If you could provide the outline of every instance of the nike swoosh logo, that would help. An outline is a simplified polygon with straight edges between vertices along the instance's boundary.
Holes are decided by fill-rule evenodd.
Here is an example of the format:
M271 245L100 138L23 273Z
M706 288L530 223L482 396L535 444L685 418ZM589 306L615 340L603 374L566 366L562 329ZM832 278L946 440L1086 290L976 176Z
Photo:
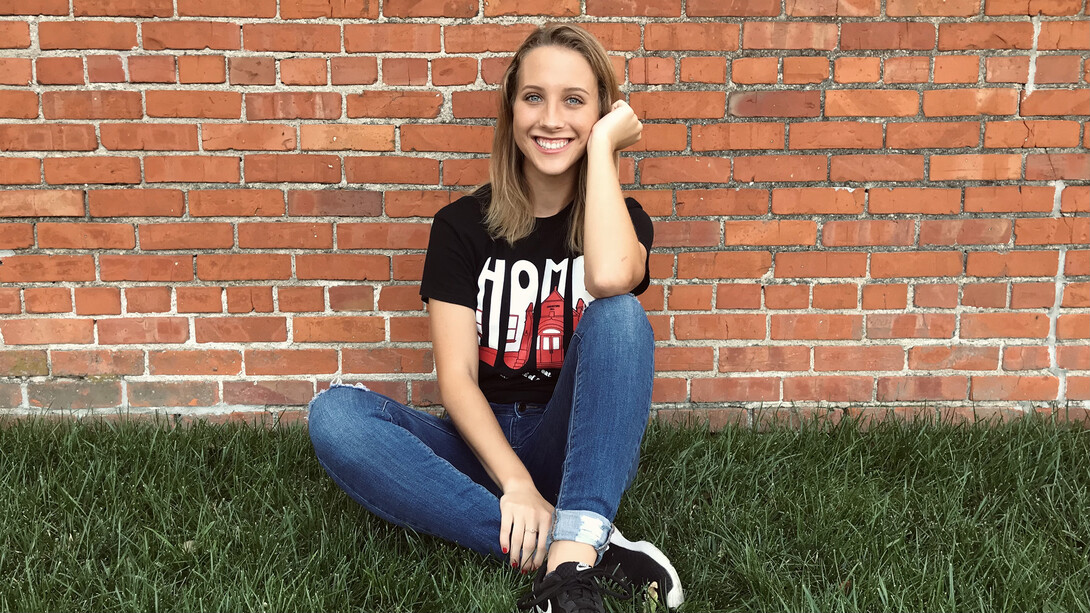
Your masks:
M547 608L542 609L539 604L536 608L538 613L552 613L552 608L551 601L547 603Z

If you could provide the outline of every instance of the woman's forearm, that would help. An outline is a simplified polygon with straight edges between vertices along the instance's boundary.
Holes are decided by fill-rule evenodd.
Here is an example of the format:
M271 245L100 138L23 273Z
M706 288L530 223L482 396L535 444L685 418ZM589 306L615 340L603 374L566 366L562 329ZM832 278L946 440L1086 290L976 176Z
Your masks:
M592 137L587 148L588 164L586 203L584 215L584 262L586 290L597 298L623 294L634 288L644 276L644 249L639 242L629 215L620 186L615 153L607 138L596 139Z
M459 433L474 453L492 480L505 492L519 486L534 485L531 476L508 442L491 408L477 384L471 381L464 380L439 386L445 407Z

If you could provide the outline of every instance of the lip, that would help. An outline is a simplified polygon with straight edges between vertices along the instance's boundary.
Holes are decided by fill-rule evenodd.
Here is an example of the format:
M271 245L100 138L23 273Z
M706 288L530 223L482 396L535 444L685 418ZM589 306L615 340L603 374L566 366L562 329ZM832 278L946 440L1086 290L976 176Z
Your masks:
M550 154L557 154L565 151L575 142L575 138L567 138L567 142L563 147L552 149L547 149L541 146L538 142L538 137L547 140L560 140L555 138L532 136L530 140L532 141L536 149L540 152L547 155Z

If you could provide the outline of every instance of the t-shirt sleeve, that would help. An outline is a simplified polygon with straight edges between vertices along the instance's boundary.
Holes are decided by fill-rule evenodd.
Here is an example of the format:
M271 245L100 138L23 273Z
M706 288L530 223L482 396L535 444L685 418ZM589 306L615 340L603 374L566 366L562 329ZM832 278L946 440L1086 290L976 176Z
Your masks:
M420 292L423 301L427 302L431 298L476 309L477 280L474 268L472 243L471 238L461 231L451 216L452 210L448 207L438 213L433 220L422 276Z
M653 243L654 231L651 219L634 198L629 197L625 199L628 210L637 238L647 251L647 257L645 261L645 274L643 280L631 291L635 295L641 294L648 288L650 279L649 268L649 260Z

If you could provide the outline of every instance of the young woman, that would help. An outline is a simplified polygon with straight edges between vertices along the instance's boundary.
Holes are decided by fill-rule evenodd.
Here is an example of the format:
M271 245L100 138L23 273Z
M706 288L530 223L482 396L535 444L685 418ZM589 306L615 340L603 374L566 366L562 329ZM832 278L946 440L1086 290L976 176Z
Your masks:
M337 484L362 505L387 521L437 536L503 560L524 573L538 570L530 592L519 601L520 608L547 611L602 610L602 592L624 597L631 590L657 581L660 600L675 608L683 599L681 584L668 559L650 543L628 541L611 525L622 494L635 476L640 443L648 421L653 374L653 335L646 316L635 296L648 286L652 223L636 201L622 196L618 176L619 151L639 141L642 124L621 97L608 56L594 37L574 26L554 25L537 30L518 49L504 77L490 168L491 183L442 209L434 219L420 290L427 304L439 386L448 417L439 419L362 388L336 385L310 402L309 428L318 459Z

